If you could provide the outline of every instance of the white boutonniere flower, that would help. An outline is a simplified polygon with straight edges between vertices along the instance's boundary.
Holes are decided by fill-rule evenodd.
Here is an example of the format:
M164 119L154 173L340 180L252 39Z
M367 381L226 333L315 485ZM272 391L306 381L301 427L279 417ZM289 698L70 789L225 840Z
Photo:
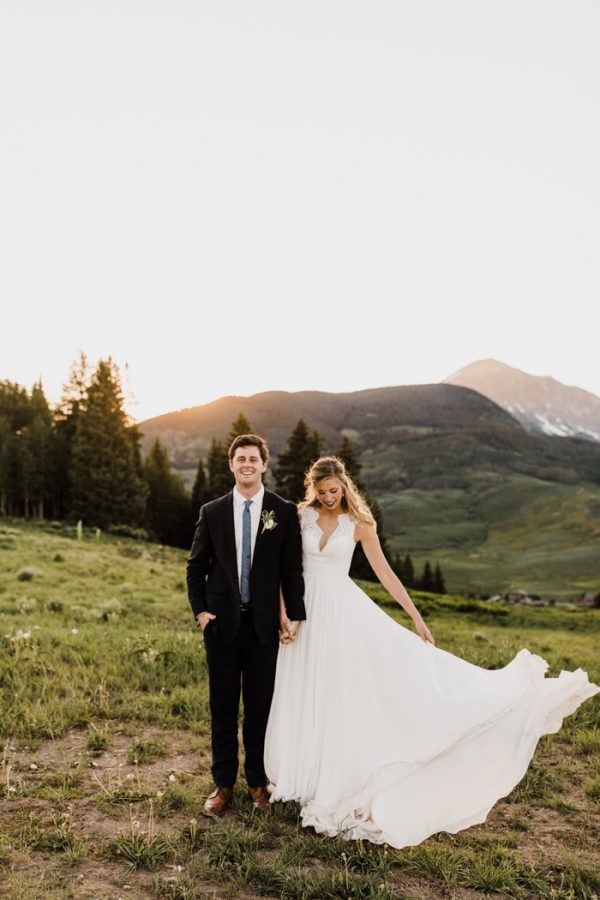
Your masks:
M261 517L261 521L263 526L261 532L269 531L277 527L277 522L275 516L275 512L272 510L263 510Z

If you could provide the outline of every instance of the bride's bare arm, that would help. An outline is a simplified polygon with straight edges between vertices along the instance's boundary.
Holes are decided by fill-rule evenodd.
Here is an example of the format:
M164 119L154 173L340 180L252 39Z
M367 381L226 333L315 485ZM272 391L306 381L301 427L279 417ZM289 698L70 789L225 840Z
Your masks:
M361 543L366 557L370 565L381 584L414 621L417 632L422 639L433 644L436 643L417 609L400 580L391 568L382 550L375 526L360 522L356 526L355 536Z

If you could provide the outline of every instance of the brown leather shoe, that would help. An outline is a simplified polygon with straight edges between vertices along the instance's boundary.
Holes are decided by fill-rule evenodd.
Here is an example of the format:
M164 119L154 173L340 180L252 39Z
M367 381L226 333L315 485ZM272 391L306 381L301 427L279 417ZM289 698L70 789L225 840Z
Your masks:
M203 814L208 817L221 816L230 804L233 796L233 788L218 787L210 794L205 803L203 809Z
M258 787L250 787L248 788L250 796L253 802L254 809L263 812L272 812L272 806L269 799L270 796L265 786L260 786Z

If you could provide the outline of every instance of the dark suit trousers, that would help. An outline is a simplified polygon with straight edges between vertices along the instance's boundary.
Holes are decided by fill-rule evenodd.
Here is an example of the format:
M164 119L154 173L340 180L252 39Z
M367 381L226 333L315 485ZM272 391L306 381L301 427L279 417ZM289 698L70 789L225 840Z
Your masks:
M252 610L242 612L240 628L234 641L227 645L222 645L216 625L208 624L204 634L209 680L212 744L212 772L215 784L221 787L234 787L238 770L238 722L240 695L241 691L244 706L243 737L245 756L245 773L247 784L251 787L266 785L267 781L263 762L265 734L273 693L279 642L264 646L259 642L255 630Z

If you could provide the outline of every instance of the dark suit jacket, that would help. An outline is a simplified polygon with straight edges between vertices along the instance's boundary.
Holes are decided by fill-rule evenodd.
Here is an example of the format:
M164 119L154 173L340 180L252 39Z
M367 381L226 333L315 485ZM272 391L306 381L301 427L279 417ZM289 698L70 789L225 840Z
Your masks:
M301 536L297 510L294 504L265 489L262 510L273 510L277 526L270 530L264 530L261 521L257 533L250 576L250 592L255 628L261 644L268 644L278 640L279 614L279 593L281 585L288 617L292 620L305 620ZM215 629L224 644L234 641L239 628L241 613L233 512L233 491L226 495L202 506L196 528L187 567L188 596L195 618L200 612L207 611L216 615L216 622L206 627Z

